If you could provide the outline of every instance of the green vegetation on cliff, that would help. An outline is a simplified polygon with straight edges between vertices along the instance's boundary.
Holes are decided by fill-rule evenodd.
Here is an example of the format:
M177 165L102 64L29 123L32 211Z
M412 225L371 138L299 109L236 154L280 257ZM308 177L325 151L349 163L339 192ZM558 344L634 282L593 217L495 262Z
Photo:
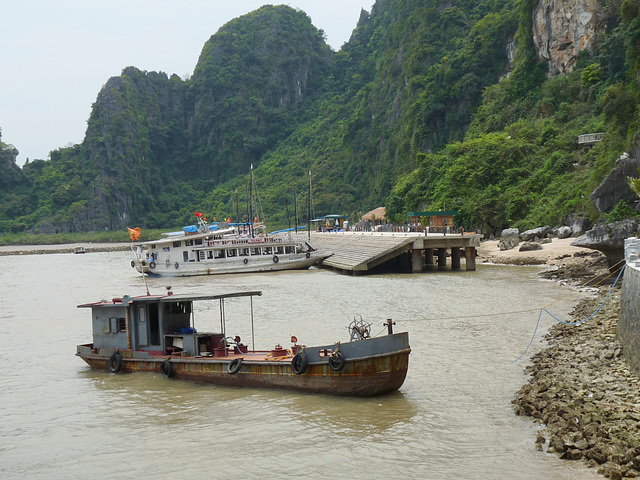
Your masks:
M607 26L592 51L583 51L572 74L547 77L548 66L537 58L531 37L533 2L525 0L456 1L420 0L377 0L370 13L363 11L349 42L333 53L305 13L283 6L266 6L226 24L205 43L192 79L128 68L105 84L94 104L83 144L53 151L48 161L36 160L18 169L10 145L0 145L0 232L118 230L130 224L153 229L189 222L194 209L213 217L245 217L248 171L253 163L259 199L258 211L274 229L292 223L294 193L298 194L300 218L306 218L308 172L312 171L315 213L357 215L384 204L392 220L404 222L408 210L457 209L463 226L495 233L506 226L528 227L558 223L571 212L597 217L587 198L623 151L631 151L637 126L637 76L640 54L639 0L607 3ZM577 136L605 131L605 140L592 147L579 146ZM515 45L515 58L506 54Z

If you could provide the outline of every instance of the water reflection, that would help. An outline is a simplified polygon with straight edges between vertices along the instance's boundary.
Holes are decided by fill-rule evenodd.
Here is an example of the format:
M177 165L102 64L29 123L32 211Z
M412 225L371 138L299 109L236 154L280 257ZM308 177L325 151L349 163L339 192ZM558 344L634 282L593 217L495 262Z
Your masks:
M141 372L130 374L112 374L89 369L78 372L80 378L86 380L99 392L105 408L98 408L99 412L107 415L106 421L112 418L116 408L119 418L127 417L135 424L145 424L156 419L175 424L197 422L201 428L217 426L221 413L225 411L224 422L247 424L246 411L263 410L266 404L271 411L269 415L279 416L284 423L295 425L305 429L312 428L319 432L339 431L347 435L359 437L370 437L411 422L417 411L417 406L400 391L372 398L342 397L327 395L316 395L278 390L202 385L188 381L168 380L157 374ZM234 405L234 410L228 409L228 405Z

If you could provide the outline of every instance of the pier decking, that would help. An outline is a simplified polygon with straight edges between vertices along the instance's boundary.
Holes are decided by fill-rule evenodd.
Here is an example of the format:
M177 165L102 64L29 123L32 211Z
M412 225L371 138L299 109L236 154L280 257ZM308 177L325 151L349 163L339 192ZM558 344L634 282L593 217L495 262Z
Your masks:
M460 269L462 253L464 249L465 266L466 270L476 270L475 262L476 250L480 243L480 235L472 234L461 235L457 234L430 234L426 235L418 233L343 232L325 233L311 232L311 240L314 246L333 252L333 255L323 261L321 266L352 273L355 275L364 273L404 254L410 253L412 273L422 273L424 265L435 265L434 260L441 269L446 266L447 254L450 250L451 269Z

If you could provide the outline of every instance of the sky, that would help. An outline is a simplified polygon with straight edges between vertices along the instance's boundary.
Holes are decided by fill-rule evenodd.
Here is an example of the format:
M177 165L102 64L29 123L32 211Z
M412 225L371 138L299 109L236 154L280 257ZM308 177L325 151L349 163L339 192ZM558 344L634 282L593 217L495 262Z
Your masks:
M359 19L361 8L370 11L375 0L292 0L285 2L241 0L21 0L3 2L0 12L3 21L0 30L0 126L3 142L14 146L19 152L17 163L22 166L27 159L49 159L49 151L83 142L90 111L100 90L110 77L119 76L125 67L134 66L142 70L164 72L168 75L176 74L183 78L192 74L204 43L224 24L265 4L284 4L305 11L316 27L324 31L327 43L336 51L348 40Z

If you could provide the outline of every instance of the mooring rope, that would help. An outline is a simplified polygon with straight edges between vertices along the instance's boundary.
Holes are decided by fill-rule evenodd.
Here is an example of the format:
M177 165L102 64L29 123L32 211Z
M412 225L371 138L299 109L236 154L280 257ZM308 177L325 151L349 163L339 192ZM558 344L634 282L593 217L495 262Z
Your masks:
M533 334L527 347L516 359L510 362L511 365L521 359L528 351L532 344L538 329L543 313L546 313L558 322L566 325L577 326L587 321L595 316L602 308L608 299L616 285L626 266L626 264L609 275L595 285L598 285L617 273L615 272L619 272L614 283L602 302L593 313L584 319L576 322L566 322L561 320L549 312L546 307L541 308L539 314L538 319ZM619 262L617 265L623 262Z

